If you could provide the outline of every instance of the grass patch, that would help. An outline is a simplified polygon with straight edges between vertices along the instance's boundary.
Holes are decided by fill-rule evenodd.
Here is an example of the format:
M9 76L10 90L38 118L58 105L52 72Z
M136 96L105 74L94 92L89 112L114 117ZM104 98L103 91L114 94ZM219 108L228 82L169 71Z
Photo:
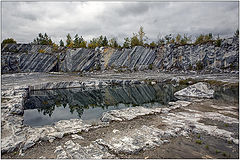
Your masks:
M148 69L152 70L153 68L153 64L149 64Z
M46 105L47 104L49 103L46 101L41 102Z
M220 153L220 151L218 150L216 150L216 154Z
M208 144L207 146L206 144L205 147L208 151L209 147Z
M197 138L200 138L201 137L199 133L197 136Z
M179 81L179 85L188 85L190 81L193 83L193 84L199 82L196 80L191 78L187 78L189 79L181 80Z
M194 141L198 144L202 144L202 142L203 141L199 140Z
M229 124L225 123L224 125L225 127L229 127Z
M227 155L224 151L222 154L225 158Z

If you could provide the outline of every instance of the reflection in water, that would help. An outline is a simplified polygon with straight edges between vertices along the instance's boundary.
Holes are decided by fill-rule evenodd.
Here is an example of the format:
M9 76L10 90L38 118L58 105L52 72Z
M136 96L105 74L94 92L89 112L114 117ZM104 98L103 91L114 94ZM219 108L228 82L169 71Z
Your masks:
M51 124L62 119L81 118L85 120L91 120L95 119L100 118L103 112L114 109L118 109L136 106L140 105L148 107L152 107L164 105L168 104L169 101L175 101L176 99L173 94L178 90L184 88L184 86L178 87L177 88L170 84L158 84L154 85L140 84L142 85L124 86L115 86L97 89L90 89L84 90L83 88L63 89L53 90L35 91L31 92L29 98L25 104L24 119L24 123L33 126L37 126L47 124Z
M218 100L219 101L223 101L229 103L238 104L239 102L239 86L233 86L229 87L225 86L220 86L222 87L218 87L214 88L215 92L214 93L214 99Z
M60 120L79 118L89 121L93 121L99 119L103 113L109 110L126 108L140 105L147 107L158 107L162 105L167 105L169 101L175 101L174 93L179 90L187 86L181 86L175 87L171 84L158 84L154 85L140 84L141 85L123 86L115 86L102 88L88 89L81 88L65 89L51 90L35 91L30 93L30 98L25 102L24 120L24 124L32 126L39 126L49 124L51 124ZM214 98L219 101L220 100L228 101L238 103L238 96L239 94L238 87L228 88L218 87L213 89L215 90Z

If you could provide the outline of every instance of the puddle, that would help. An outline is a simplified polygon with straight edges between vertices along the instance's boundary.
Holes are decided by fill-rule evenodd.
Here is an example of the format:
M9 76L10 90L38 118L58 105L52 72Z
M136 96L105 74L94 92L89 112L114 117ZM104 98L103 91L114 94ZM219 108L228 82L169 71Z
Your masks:
M181 86L175 87L170 84L158 84L154 85L138 84L140 85L124 86L116 86L101 88L84 89L82 88L62 89L52 90L34 91L30 93L29 99L25 102L24 119L24 124L32 126L39 126L52 124L60 120L66 120L76 118L80 118L86 121L93 122L99 120L103 112L115 109L119 109L137 106L139 105L147 107L157 107L167 105L169 101L174 101L178 100L173 95L176 91L181 89L186 86Z

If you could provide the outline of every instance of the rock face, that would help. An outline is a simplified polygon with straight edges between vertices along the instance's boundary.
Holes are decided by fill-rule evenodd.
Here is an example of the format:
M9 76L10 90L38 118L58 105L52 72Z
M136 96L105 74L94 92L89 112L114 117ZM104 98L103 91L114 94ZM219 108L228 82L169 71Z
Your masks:
M149 66L153 63L156 58L156 54L155 50L149 48L145 48L141 46L137 46L131 49L115 50L114 52L110 51L111 52L106 52L106 54L104 56L110 57L104 61L104 65L107 69L107 67L120 68L127 68L133 70L133 69L138 70L148 69Z
M78 48L79 49L72 50L68 50L64 59L61 63L60 66L60 70L64 72L69 72L80 71L80 72L84 71L88 71L92 69L100 69L99 67L100 53L92 49Z
M130 70L160 69L161 70L204 70L218 72L224 69L238 70L239 62L239 41L237 37L232 37L227 39L223 39L220 46L210 43L199 45L188 45L180 46L172 44L162 46L162 47L153 49L149 48L145 48L141 46L137 46L130 49L117 49L106 48L86 49L82 48L74 49L67 49L60 46L57 50L50 46L42 45L18 44L11 44L5 45L2 49L2 73L19 72L48 72L53 71L74 72L78 72L107 69ZM40 50L45 52L40 54Z
M164 69L177 68L184 69L197 68L214 69L219 68L217 69L231 67L237 69L239 62L237 61L239 61L238 57L239 53L238 48L239 42L237 37L231 37L233 38L224 39L219 47L216 46L212 44L196 45L198 46L190 45L180 46L178 47L173 45L169 45L165 47L160 49L160 53L162 53L161 57L162 57L160 61L155 65L158 67Z
M213 90L209 88L207 83L202 82L198 82L200 83L197 83L181 90L173 94L176 96L190 97L201 98L213 98L214 90Z
M20 44L7 44L2 48L1 63L1 69L2 73L6 73L27 72L44 72L57 71L58 69L58 59L57 53L59 54L65 51L63 47L58 47L58 49L53 49L53 47L48 45L42 45Z
M57 57L49 54L36 53L32 54L24 54L26 53L21 54L7 53L3 53L1 62L2 64L2 73L6 73L23 72L40 72L38 71L45 72L56 71L57 64L58 62Z

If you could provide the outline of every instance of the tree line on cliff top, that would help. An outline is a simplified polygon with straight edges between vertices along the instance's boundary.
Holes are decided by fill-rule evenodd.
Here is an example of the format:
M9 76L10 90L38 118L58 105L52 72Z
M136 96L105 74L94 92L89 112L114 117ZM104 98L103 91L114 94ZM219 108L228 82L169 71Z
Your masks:
M211 42L218 46L220 46L222 41L219 37L215 38L214 39L212 33L199 35L193 43L191 37L192 36L187 36L186 34L182 35L178 34L175 37L171 34L165 36L158 39L156 42L152 41L152 42L148 44L147 41L148 38L145 33L142 26L138 29L140 30L137 33L133 33L132 37L128 37L124 38L124 42L122 46L117 42L117 38L112 38L108 40L108 38L107 37L102 35L96 38L92 38L88 43L83 37L76 34L72 40L71 34L67 34L66 38L67 38L66 42L64 43L62 39L60 40L59 45L59 46L71 48L88 48L93 49L97 47L102 47L123 48L128 48L136 46L141 46L154 48L155 47L159 47L166 44L184 45L189 44L193 44L197 45L206 43ZM58 47L58 45L52 41L50 37L45 33L46 34L39 33L37 37L30 43L32 44L45 45L53 45L53 47ZM15 43L17 42L12 38L9 38L2 41L2 48L4 44ZM238 28L234 34L234 35L238 37L239 36L239 32Z

